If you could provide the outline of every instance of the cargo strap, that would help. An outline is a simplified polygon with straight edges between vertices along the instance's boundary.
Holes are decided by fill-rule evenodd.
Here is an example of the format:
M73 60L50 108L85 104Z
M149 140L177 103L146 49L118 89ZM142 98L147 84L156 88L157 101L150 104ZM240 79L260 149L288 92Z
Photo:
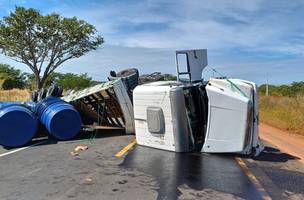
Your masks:
M209 66L211 69L213 71L218 74L222 77L224 77L225 80L230 83L232 88L235 87L244 97L248 98L248 97L245 92L244 92L235 84L229 79L225 76L219 72L215 69Z
M101 119L102 121L105 115L106 109L105 110L106 105L104 103L102 110L103 108L102 116L99 115L100 111L100 103L98 103L97 114L98 112L98 125L100 125L101 121ZM90 138L84 140L86 140L91 143L92 142L96 139L97 133L98 130L96 129L95 128L94 132L90 137Z

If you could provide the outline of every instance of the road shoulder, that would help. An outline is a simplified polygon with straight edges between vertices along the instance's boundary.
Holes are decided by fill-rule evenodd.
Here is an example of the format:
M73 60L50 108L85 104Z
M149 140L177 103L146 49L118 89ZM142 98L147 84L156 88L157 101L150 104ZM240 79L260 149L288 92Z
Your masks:
M260 124L260 136L262 140L266 141L271 144L276 146L281 150L298 158L300 162L304 163L304 148L303 150L304 142L304 136L296 135L297 134L292 134L270 126L266 124Z

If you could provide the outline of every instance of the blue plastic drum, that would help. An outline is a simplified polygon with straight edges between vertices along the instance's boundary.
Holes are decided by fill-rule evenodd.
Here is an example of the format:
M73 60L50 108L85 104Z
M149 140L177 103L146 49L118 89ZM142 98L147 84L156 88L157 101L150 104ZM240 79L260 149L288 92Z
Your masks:
M38 127L38 122L36 117L32 111L24 105L17 103L6 102L0 104L0 144L4 146L11 147L16 147L24 145L31 141L37 131Z
M50 135L60 140L66 140L71 139L77 135L80 131L82 122L81 123L81 118L77 110L73 106L58 98L52 97L48 97L37 104L36 109L36 113L40 121L45 127L48 131Z

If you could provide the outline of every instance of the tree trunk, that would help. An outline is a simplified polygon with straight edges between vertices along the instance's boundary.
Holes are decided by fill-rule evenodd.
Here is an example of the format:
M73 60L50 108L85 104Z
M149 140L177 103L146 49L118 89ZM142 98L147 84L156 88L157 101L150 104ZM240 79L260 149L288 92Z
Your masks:
M40 90L43 86L43 85L40 80L37 80L37 89Z
M37 89L39 90L43 88L44 84L44 80L42 78L41 80L38 74L38 78L36 75L37 85Z
M47 75L44 75L41 79L39 75L38 77L39 77L37 80L37 85L39 90L43 88L45 85L45 83L47 79L50 74L45 74Z

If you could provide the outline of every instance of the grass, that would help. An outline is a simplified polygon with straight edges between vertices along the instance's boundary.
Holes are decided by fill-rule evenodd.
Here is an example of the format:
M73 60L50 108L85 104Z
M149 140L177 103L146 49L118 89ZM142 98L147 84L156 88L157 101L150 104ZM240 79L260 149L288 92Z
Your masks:
M293 97L279 96L260 96L260 118L261 122L265 123L270 125L287 131L293 133L304 135L304 95L300 96Z
M13 89L11 90L0 90L0 101L28 101L30 98L30 91L28 90Z

